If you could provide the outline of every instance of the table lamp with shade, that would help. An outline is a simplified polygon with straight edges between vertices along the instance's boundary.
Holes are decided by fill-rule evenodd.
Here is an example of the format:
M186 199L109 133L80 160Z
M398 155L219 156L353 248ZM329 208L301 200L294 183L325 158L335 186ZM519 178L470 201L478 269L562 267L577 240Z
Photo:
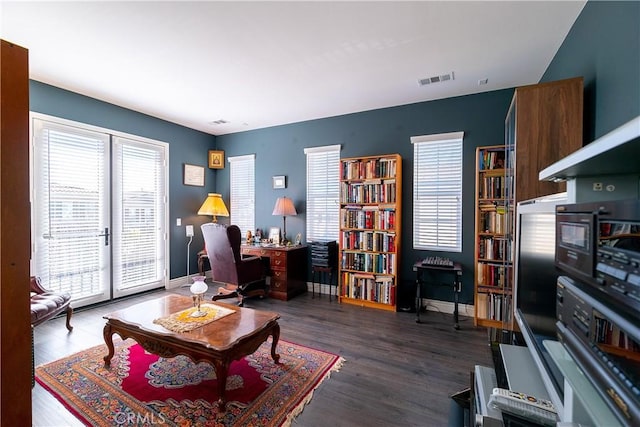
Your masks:
M194 283L190 287L190 291L193 295L194 306L198 308L190 314L191 317L201 317L206 316L207 313L201 309L201 304L204 298L204 294L207 292L208 288L207 284L205 282L205 276L194 276Z
M292 199L285 197L279 197L276 201L272 215L283 215L283 244L287 244L286 231L286 216L293 216L298 215L294 205Z
M217 223L217 216L229 217L229 212L220 194L210 192L197 213L199 215L213 215L212 222Z

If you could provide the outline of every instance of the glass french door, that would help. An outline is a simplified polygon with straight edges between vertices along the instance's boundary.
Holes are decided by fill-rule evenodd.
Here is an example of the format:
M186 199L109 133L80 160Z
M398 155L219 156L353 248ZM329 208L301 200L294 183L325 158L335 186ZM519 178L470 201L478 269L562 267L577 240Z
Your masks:
M32 115L33 146L32 177L33 247L32 272L40 277L45 287L53 290L69 292L77 307L165 285L167 278L166 211L166 146L113 135L101 130L70 122Z

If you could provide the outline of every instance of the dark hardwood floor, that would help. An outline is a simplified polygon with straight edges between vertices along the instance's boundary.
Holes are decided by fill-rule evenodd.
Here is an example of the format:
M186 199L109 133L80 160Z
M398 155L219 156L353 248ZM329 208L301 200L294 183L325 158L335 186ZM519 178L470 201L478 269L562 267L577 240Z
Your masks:
M281 339L339 354L346 359L345 365L317 388L310 402L292 424L306 427L325 426L446 426L451 402L450 395L469 386L469 373L475 364L493 366L486 329L474 327L472 318L461 316L461 330L453 330L452 315L429 311L421 317L422 324L415 324L415 314L388 312L337 303L334 297L330 303L327 295L313 299L309 292L287 302L271 299L251 299L246 301L246 307L280 312ZM186 293L186 288L173 291L157 291L75 312L72 321L74 331L68 334L61 317L36 327L34 335L36 365L46 363L95 345L104 344L102 333L104 322L102 315L136 303L161 296L166 292ZM58 426L81 425L61 404L37 383L33 390L33 426Z

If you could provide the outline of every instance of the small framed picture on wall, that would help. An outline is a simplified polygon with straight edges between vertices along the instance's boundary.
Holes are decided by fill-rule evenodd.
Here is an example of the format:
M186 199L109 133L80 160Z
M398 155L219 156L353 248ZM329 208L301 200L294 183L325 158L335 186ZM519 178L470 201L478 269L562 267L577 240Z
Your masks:
M224 169L224 151L218 150L208 150L208 167L212 169Z
M273 176L272 179L272 185L273 189L282 189L286 188L286 177L283 175L279 176Z
M205 169L203 166L199 166L185 163L184 166L184 185L199 186L204 186L204 173Z

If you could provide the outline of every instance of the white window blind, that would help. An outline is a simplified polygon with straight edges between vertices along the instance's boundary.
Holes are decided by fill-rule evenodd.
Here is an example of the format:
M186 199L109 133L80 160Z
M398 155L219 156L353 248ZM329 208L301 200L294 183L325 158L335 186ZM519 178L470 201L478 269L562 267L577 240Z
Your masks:
M109 225L107 198L109 173L108 169L109 135L65 125L34 119L33 129L34 141L33 195L34 203L33 233L34 247L34 274L38 275L46 288L56 291L69 292L75 300L104 294L108 286L107 279L102 272L108 260L108 250L101 235Z
M163 283L165 272L166 231L165 233L166 205L165 152L164 147L120 137L114 137L114 163L112 200L114 209L113 220L113 234L121 237L114 240L114 283L117 291L155 284Z
M414 148L413 217L413 248L417 249L456 252L462 252L462 154L463 132L420 136L411 138Z
M340 145L325 146L305 149L307 168L306 222L306 238L307 242L318 240L337 240L339 233L339 193L340 189L339 175Z
M239 226L243 236L248 230L255 232L255 154L232 157L227 158L230 164L230 223Z
M163 286L168 278L167 270L168 180L167 160L168 144L150 139L120 133L116 135L110 130L32 112L33 152L32 160L33 252L33 274L40 276L44 286L49 289L69 292L76 307Z

